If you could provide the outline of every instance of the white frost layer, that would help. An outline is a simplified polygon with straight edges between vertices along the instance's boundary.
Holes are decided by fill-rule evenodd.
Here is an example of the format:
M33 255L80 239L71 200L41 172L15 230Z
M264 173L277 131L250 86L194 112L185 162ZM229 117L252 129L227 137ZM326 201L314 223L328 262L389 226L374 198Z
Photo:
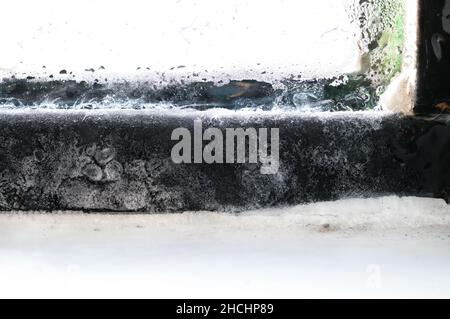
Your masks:
M350 199L333 202L325 202L294 207L281 210L269 210L250 213L245 214L245 216L255 218L263 218L271 219L270 225L277 225L276 218L281 216L281 223L285 225L294 224L298 226L314 227L328 224L333 230L380 230L404 228L417 228L433 226L450 226L450 206L440 200L409 197L405 198L401 198L393 196L374 199Z
M114 108L110 109L95 109L91 110L75 109L62 109L52 108L34 109L30 108L0 109L0 116L5 115L30 115L41 114L49 116L56 115L82 115L86 118L90 117L105 118L121 115L122 116L144 115L149 116L162 116L204 118L214 119L227 118L260 119L264 118L287 119L285 118L321 119L325 120L329 119L333 119L352 120L350 119L382 120L383 118L395 115L395 113L387 111L375 111L373 110L363 111L319 112L307 113L295 109L287 110L280 108L275 108L271 110L253 109L249 109L231 110L223 108L215 108L202 111L188 108L184 109L174 108L173 105L162 105L154 104L152 108L139 110Z
M187 212L183 214L86 214L74 212L46 213L6 213L0 214L0 228L4 225L23 228L28 226L33 231L47 231L57 225L66 234L88 231L99 228L107 232L123 231L133 231L136 225L145 225L160 229L177 227L178 231L174 238L183 231L188 232L192 230L200 233L205 230L213 228L230 231L263 231L283 228L287 230L304 232L310 230L344 232L375 231L405 229L417 229L428 227L450 227L450 207L443 200L409 197L402 198L394 196L387 197L364 199L348 199L331 202L322 202L291 207L250 211L237 214L231 213L201 212ZM0 238L5 236L3 231Z
M450 208L443 201L428 199L388 197L375 199L353 199L281 209L247 212L242 215L200 212L183 214L137 215L84 215L79 213L65 214L0 214L0 297L117 297L220 298L385 297L450 297Z

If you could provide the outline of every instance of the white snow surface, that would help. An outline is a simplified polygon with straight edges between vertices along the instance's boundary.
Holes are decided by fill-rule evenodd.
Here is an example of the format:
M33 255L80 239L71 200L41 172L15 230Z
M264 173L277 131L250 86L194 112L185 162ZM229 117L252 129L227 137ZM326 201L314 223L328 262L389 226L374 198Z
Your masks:
M181 214L83 214L78 212L66 213L0 213L0 297L76 297L225 298L397 298L450 298L450 206L440 200L417 198L384 197L367 199L351 199L292 207L245 212L240 214L205 212L189 212Z

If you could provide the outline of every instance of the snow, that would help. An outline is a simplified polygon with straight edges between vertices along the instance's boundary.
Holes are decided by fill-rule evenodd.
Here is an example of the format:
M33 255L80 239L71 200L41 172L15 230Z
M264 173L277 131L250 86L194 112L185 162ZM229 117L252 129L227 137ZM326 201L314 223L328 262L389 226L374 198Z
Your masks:
M31 213L0 213L0 297L144 297L167 298L255 298L382 297L387 298L450 297L450 206L440 200L416 198L383 197L367 199L348 199L335 202L319 203L287 208L271 209L234 214L206 212L190 212L182 214L137 215L133 214Z

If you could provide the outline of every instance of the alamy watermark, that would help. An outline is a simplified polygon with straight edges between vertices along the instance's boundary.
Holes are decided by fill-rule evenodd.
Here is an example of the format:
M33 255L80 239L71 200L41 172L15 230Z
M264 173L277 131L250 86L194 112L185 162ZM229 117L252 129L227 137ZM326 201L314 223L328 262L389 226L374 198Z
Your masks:
M382 287L382 268L380 265L376 264L372 264L367 266L366 271L368 275L366 283L367 288L372 289L381 289Z
M279 128L261 128L257 129L253 128L225 128L225 135L222 130L218 128L208 128L203 131L203 124L201 120L195 120L194 125L193 132L186 128L178 128L173 131L171 137L172 141L178 141L172 149L171 154L172 161L177 164L187 163L188 164L192 163L199 164L203 163L210 164L261 164L261 174L269 175L278 173L279 167Z

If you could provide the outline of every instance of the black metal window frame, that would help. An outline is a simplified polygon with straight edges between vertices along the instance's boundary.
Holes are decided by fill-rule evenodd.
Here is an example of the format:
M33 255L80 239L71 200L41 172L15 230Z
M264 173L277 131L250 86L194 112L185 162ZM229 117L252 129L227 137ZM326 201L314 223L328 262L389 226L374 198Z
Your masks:
M418 25L418 43L416 97L414 110L415 114L424 115L422 114L450 113L450 34L445 29L443 20L450 19L450 12L445 12L446 7L450 8L450 1L446 0L419 0Z

